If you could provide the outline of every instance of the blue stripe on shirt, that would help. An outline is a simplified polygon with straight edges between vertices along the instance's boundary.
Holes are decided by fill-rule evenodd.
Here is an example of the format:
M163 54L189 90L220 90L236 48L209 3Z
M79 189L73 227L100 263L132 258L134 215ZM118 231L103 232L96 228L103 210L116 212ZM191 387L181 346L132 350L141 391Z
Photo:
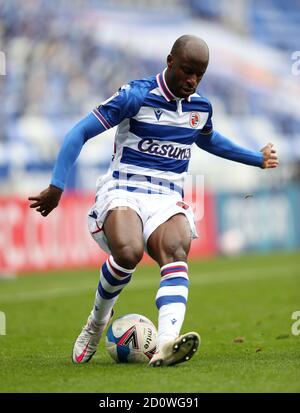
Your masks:
M173 100L169 102L162 96L156 95L152 93L148 93L148 94L143 101L143 106L153 107L153 109L164 109L171 112L176 112L177 110L177 105L175 100Z

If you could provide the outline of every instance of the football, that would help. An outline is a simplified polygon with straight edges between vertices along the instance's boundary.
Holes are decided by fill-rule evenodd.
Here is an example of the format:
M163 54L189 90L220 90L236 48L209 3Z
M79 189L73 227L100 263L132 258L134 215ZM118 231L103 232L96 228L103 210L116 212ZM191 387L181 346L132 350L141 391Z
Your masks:
M109 327L106 334L106 348L111 357L118 363L144 363L149 362L155 352L156 347L157 333L156 327L154 325L149 319L142 315L136 314L127 314L115 320Z

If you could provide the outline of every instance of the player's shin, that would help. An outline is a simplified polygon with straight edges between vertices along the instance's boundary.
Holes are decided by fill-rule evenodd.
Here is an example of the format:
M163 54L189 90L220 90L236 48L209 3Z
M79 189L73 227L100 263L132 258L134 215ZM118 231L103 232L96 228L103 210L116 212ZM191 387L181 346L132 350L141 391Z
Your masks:
M102 266L100 274L100 278L93 308L91 314L93 322L97 324L101 324L107 320L111 313L112 309L120 294L123 288L130 282L132 273L134 272L134 269L126 269L118 265L111 255Z
M162 343L175 339L179 335L184 319L188 294L188 265L184 262L174 262L161 267L161 280L159 289L156 296L156 304L159 311L158 320L158 336L157 344L158 349Z

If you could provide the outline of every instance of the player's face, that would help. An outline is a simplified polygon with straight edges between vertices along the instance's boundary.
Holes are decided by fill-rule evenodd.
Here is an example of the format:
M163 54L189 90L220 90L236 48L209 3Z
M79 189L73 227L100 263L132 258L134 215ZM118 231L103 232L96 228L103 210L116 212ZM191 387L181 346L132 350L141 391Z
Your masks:
M204 62L198 59L193 59L189 58L185 55L178 56L174 56L174 57L170 54L167 59L168 69L168 76L167 80L168 86L173 93L176 97L185 98L194 93L206 70L207 66L207 62Z

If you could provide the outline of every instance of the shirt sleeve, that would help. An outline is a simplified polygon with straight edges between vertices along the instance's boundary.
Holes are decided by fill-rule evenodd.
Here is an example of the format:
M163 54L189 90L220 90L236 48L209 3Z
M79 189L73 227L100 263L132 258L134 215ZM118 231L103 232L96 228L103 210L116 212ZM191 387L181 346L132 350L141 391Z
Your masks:
M57 157L53 171L51 182L51 184L63 190L64 189L68 174L72 166L78 157L83 146L87 140L103 132L105 129L91 113L89 115L76 124L66 135Z
M201 133L198 136L196 142L197 146L206 151L220 157L245 164L261 167L263 163L264 158L262 152L258 151L253 151L236 144L226 137L222 135L216 131L212 131L210 135L206 135L206 136Z
M208 109L209 113L208 118L205 125L204 126L201 131L200 134L206 135L210 135L213 131L213 127L212 116L213 112L211 103L208 100Z
M125 118L129 118L136 115L140 107L143 96L143 91L133 82L130 83L123 86L113 95L108 99L95 108L92 112L106 130L117 125L122 122Z

